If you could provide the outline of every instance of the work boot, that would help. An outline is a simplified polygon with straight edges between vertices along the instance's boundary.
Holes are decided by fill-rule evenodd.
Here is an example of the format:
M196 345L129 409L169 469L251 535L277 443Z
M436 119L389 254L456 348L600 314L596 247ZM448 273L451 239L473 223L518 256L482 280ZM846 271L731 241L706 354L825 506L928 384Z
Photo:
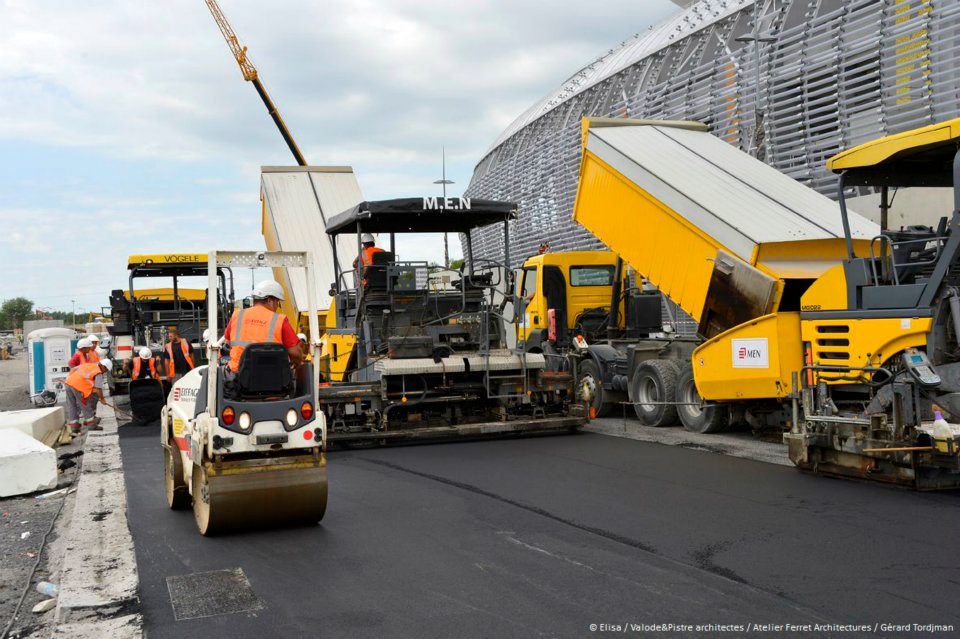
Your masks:
M86 429L89 431L102 431L103 427L98 424L93 424Z

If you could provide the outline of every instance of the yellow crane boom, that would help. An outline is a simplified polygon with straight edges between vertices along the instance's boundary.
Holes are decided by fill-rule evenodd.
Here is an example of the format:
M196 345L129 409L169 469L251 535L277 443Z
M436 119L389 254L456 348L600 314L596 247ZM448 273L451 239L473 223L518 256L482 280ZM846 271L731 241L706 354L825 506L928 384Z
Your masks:
M251 81L265 105L269 113L279 130L281 135L300 166L304 166L308 164L273 102L259 78L257 70L247 54L247 47L241 45L236 35L216 0L204 0L219 28L240 68L245 81Z

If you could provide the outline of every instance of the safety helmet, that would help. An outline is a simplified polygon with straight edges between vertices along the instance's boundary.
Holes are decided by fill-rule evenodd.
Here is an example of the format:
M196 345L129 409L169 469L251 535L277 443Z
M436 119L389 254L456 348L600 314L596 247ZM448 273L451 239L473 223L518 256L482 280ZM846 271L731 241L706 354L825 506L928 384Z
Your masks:
M298 333L297 336L301 342L307 342L307 336L303 333Z
M204 330L202 334L202 340L203 342L207 342L209 341L210 329L208 328Z
M89 340L94 343L98 343L101 341L100 340L99 336L95 334L91 334L89 337Z
M81 338L77 344L77 348L92 348L93 344L91 340L87 338Z
M364 244L371 243L375 243L375 239L373 235L369 233L361 233L361 243Z
M112 361L109 359L101 359L99 362L100 365L108 370L108 371L112 370L113 366Z
M255 299L264 299L270 297L274 297L282 301L285 299L282 287L279 283L274 280L265 280L258 283L251 293L251 296Z
M143 359L149 359L152 355L152 350L147 347L143 347L139 349L138 355Z

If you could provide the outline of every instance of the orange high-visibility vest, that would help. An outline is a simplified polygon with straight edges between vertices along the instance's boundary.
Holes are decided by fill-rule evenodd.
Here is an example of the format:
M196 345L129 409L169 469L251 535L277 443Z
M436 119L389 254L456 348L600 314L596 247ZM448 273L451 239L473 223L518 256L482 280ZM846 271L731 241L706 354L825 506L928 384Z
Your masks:
M93 390L95 377L101 373L99 363L83 363L71 372L64 382L67 385L81 393L84 398L89 397Z
M369 247L364 247L361 254L361 258L363 267L362 272L363 272L362 283L365 287L368 283L367 278L365 275L365 267L373 265L373 254L386 252L382 249L373 245Z
M140 378L142 357L135 357L132 367L132 379L136 380ZM152 379L157 379L155 363L155 359L152 357L147 360L149 364L149 371Z
M185 338L180 338L179 342L183 355L191 369L195 367L191 347ZM167 355L167 374L169 378L175 376L175 363L173 357L172 342L168 342L165 347Z
M235 311L232 318L233 326L230 342L230 369L236 372L239 368L239 364L242 353L248 345L255 343L282 343L283 316L270 310L261 304Z
M85 353L83 351L79 351L81 358L82 363L95 363L99 362L99 358L94 348L92 348Z

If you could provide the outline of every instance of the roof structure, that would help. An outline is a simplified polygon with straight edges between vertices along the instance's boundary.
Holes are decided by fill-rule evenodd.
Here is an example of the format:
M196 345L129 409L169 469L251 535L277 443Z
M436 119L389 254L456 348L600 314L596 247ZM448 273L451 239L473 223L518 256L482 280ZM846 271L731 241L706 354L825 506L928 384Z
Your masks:
M362 232L379 233L425 233L436 232L467 233L471 230L499 222L515 219L517 215L517 207L514 203L466 198L448 198L425 197L421 198L405 198L363 202L329 219L326 228L328 234L356 233L359 227Z

